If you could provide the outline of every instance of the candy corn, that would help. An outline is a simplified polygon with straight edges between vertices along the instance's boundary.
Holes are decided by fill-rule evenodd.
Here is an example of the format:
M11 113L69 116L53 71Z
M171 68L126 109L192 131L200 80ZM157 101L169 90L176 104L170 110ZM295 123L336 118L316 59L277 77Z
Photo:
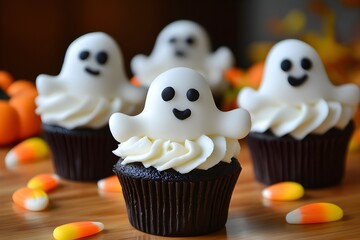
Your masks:
M43 210L48 206L49 200L47 194L43 191L39 189L21 188L14 192L12 196L14 203L28 210L33 211L39 211Z
M356 129L355 132L352 137L349 144L349 151L353 152L360 149L360 129Z
M40 189L46 192L48 192L58 186L60 180L58 176L55 174L47 174L43 173L45 174L40 174L35 176L28 181L27 186L28 188L35 189Z
M262 191L262 196L265 198L272 200L288 201L295 200L301 198L304 194L304 189L302 185L298 183L294 182L280 182L275 184L274 184L266 188Z
M329 203L315 203L303 206L292 211L286 215L286 219L287 223L294 224L304 224L321 223L340 220L343 216L343 210L335 204Z
M9 151L5 157L5 162L7 167L10 168L15 166L19 164L29 163L37 161L41 159L43 159L49 156L50 151L48 146L46 142L42 139L38 137L34 137L25 140L14 147Z
M75 222L66 224L56 227L54 231L53 232L53 237L58 240L68 240L81 238L89 236L98 233L104 229L104 225L100 222L95 222L86 221L82 222Z
M121 192L121 186L118 179L116 175L102 179L97 182L98 188L104 191L111 192Z

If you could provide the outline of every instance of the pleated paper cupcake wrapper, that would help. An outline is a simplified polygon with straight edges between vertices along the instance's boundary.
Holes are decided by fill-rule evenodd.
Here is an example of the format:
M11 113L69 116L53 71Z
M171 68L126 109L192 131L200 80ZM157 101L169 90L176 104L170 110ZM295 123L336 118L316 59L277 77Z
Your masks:
M342 181L344 174L348 142L353 131L353 125L349 124L343 131L337 130L323 136L318 136L312 135L300 141L289 137L283 138L277 138L274 136L262 136L258 133L251 133L247 136L246 140L249 146L253 162L256 179L264 184L269 185L279 182L286 181L294 181L300 183L306 188L317 188L333 186L338 184Z
M109 176L113 175L112 168L119 158L111 152L117 147L117 143L113 138L108 127L103 129L97 130L87 129L89 130L68 130L57 126L47 125L43 125L44 136L48 143L52 152L52 156L55 172L61 177L69 180L84 181L96 181Z
M219 230L225 226L228 215L228 210L233 190L240 173L241 169L238 169L230 175L211 180L195 182L176 182L146 180L125 176L118 172L118 175L122 188L130 223L136 228L144 232L156 235L169 236L194 236L207 234Z

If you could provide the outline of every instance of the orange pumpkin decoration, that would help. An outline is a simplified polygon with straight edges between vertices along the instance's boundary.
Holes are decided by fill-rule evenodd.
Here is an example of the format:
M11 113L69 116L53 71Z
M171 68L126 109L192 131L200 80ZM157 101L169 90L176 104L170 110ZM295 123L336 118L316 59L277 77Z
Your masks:
M35 112L36 107L35 102L35 98L37 95L37 91L35 87L31 82L24 80L20 80L14 81L12 76L8 72L0 71L0 146L8 145L17 141L39 134L41 130L41 121L39 116Z
M231 87L225 94L223 101L220 108L224 111L228 111L234 109L238 107L236 100L239 90L244 87L251 87L257 89L261 82L263 73L264 65L264 61L259 61L261 62L254 63L251 67L246 70L236 67L230 69L225 72L225 78L229 83Z
M265 62L261 61L260 62L254 63L249 69L245 70L236 67L232 68L225 72L225 78L229 81L230 85L238 89L245 87L251 87L257 89L259 86L261 82L264 68L264 63Z

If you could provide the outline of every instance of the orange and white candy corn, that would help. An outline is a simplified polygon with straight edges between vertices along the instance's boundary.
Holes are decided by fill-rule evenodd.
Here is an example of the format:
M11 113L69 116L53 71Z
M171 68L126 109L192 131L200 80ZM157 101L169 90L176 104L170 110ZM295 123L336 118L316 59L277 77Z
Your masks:
M338 206L334 204L330 203L314 203L307 205L303 206L292 211L286 215L286 219L287 223L294 224L305 224L322 223L340 220L343 216L343 210Z
M265 198L272 200L286 201L290 201L295 200L301 198L304 194L304 189L302 185L296 182L292 182L288 181L289 182L280 182L272 185L266 188L262 191L262 196Z
M111 192L121 192L121 186L117 176L115 175L113 176L112 176L99 180L97 183L98 188L104 191Z
M59 185L60 178L55 174L50 174L42 173L44 174L39 174L30 179L27 184L27 187L33 189L40 189L46 192L48 192L55 188Z
M33 211L39 211L43 210L47 207L49 203L49 199L47 194L43 191L39 189L21 188L19 189L13 193L12 198L15 204L16 204L28 210Z
M53 232L53 237L58 240L69 240L81 238L93 235L100 232L104 229L104 227L103 223L99 222L83 221L85 222L75 222L66 224L56 227L54 231Z
M25 140L20 143L14 147L9 151L5 157L5 163L8 168L11 168L17 165L22 164L35 162L39 160L43 159L49 156L50 155L50 151L48 146L46 142L41 138L37 137L33 137Z

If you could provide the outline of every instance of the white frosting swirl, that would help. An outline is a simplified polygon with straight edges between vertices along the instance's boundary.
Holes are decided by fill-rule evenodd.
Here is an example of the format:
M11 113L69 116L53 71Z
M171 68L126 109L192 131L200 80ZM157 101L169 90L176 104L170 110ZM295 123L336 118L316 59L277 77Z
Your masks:
M240 98L239 99L239 104L250 112L252 123L251 131L256 132L264 132L270 129L276 136L280 137L288 134L297 139L302 139L310 133L318 134L322 134L334 127L342 129L347 125L354 115L355 108L351 106L334 101L327 101L323 99L308 103L294 103L275 101L259 94L254 90L247 88L242 91Z
M135 162L140 162L147 168L151 166L160 171L172 168L183 174L189 172L194 169L198 169L207 170L222 161L230 163L232 157L237 157L240 151L240 145L237 139L232 139L220 136L209 136L203 135L195 140L186 140L183 142L178 142L169 140L157 139L154 140L147 137L141 137L135 136L120 144L117 149L112 152L118 156L124 158L122 162L123 165Z
M109 99L99 96L85 96L77 97L65 92L57 92L56 94L48 95L39 95L36 99L37 108L36 113L40 115L43 122L49 124L53 124L64 127L68 129L73 129L77 127L98 128L106 126L112 113L119 111L127 113L133 113L135 105L126 103L120 98Z

